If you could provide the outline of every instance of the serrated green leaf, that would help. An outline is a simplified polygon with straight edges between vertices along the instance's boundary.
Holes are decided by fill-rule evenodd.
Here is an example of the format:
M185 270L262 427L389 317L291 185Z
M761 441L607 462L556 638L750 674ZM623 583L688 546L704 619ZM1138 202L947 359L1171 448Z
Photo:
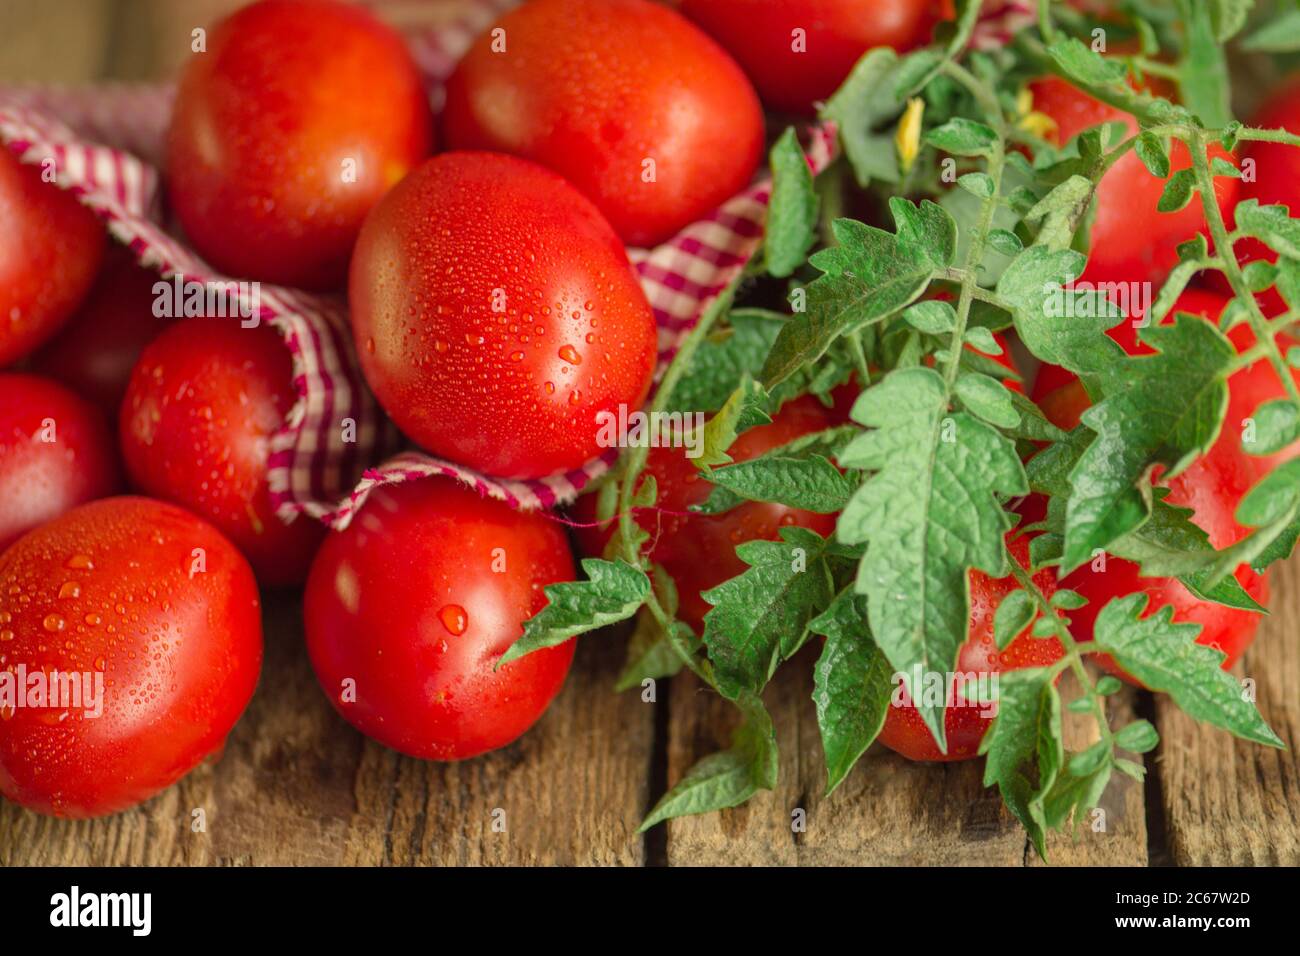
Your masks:
M769 158L773 181L772 192L768 207L764 244L767 270L773 277L788 277L802 264L816 237L819 201L813 183L813 177L793 127L788 127L771 149Z
M1122 63L1105 59L1076 38L1070 38L1052 44L1048 48L1047 52L1062 70L1071 78L1083 84L1107 85L1120 82L1124 79L1125 69Z
M745 374L736 389L720 409L705 425L701 454L693 460L698 469L708 469L733 461L727 453L739 433L750 427L770 423L771 419L767 412L769 398L762 386Z
M986 755L983 783L986 787L997 785L1008 807L1026 829L1040 855L1045 855L1047 822L1043 796L1054 784L1063 760L1061 705L1049 669L1029 668L999 674L997 716L980 744L979 753Z
M746 718L733 735L731 749L704 758L694 765L686 774L656 805L640 826L638 832L644 832L664 820L688 815L705 813L741 805L761 789L771 789L777 784L778 752L772 720L756 695L748 694L737 701Z
M858 398L851 417L870 428L842 451L840 465L873 472L843 510L837 526L837 538L847 544L867 542L855 588L867 596L872 634L896 671L905 672L909 693L916 700L914 667L923 673L952 671L968 626L968 569L975 567L995 577L1006 573L1003 536L1012 523L998 502L997 495L1020 495L1027 490L1023 468L1010 440L968 413L950 413L944 379L930 368L894 370ZM943 748L943 706L922 702L917 709Z
M1155 355L1128 357L1106 372L1107 397L1084 412L1080 422L1096 434L1070 473L1070 495L1066 511L1063 569L1068 571L1090 559L1094 549L1103 548L1141 526L1152 512L1148 492L1138 487L1139 480L1151 465L1164 464L1166 479L1174 477L1195 457L1206 452L1217 438L1227 405L1226 371L1237 353L1222 333L1207 321L1179 315L1173 324L1144 328L1141 338L1157 350Z
M893 234L851 220L839 219L832 226L838 245L817 251L809 261L824 274L807 287L807 311L794 315L780 331L763 367L762 379L769 389L820 357L837 337L881 320L915 301L925 290L934 274L951 263L956 241L956 223L941 207L926 200L918 207L897 196L889 202L898 230Z
M698 346L686 371L673 390L670 411L715 412L721 408L739 385L745 374L756 375L780 329L788 319L785 315L760 309L735 309L728 315L726 328L717 335L707 339Z
M806 639L808 623L826 608L832 597L830 574L824 559L826 542L816 533L798 526L780 528L781 541L754 540L740 544L735 552L749 567L743 573L703 593L702 597L713 606L704 618L704 640L713 663L719 691L731 700L748 691L758 692L765 685L780 658L791 656Z
M624 666L615 683L615 692L622 692L641 685L644 680L670 677L680 672L686 663L673 645L673 641L658 623L648 608L643 607L638 613L636 629L629 641ZM673 621L671 625L681 646L693 649L698 648L699 640L688 625L680 621Z
M1140 617L1149 602L1147 594L1140 592L1111 600L1098 615L1093 633L1097 650L1111 654L1122 668L1154 691L1168 693L1183 711L1193 718L1210 723L1247 740L1278 747L1285 746L1250 702L1244 699L1239 683L1219 667L1224 659L1222 651L1196 643L1199 625L1173 622L1171 606L1162 607L1147 617Z
M821 118L836 122L838 134L859 186L865 189L872 181L897 182L899 177L892 131L881 132L881 127L895 119L903 109L906 97L892 95L899 69L898 55L890 47L877 47L869 51L858 60L849 76L821 110Z
M1248 199L1240 201L1233 211L1237 227L1244 234L1261 240L1282 255L1294 259L1300 259L1300 220L1292 219L1286 206L1280 205L1259 205L1256 199Z
M781 503L790 507L824 514L834 513L841 510L852 492L849 482L828 459L816 454L794 457L769 455L714 470L709 479L716 485L743 499Z
M498 660L496 668L536 650L561 644L575 636L631 617L646 600L650 591L650 581L644 572L622 561L608 561L596 558L586 558L581 563L588 580L547 585L545 592L548 602L537 614L524 623L524 632Z
M872 641L867 623L866 601L861 597L846 591L838 594L827 609L809 624L809 630L826 637L822 652L815 666L813 695L828 773L827 794L834 791L876 737L883 725L893 692L892 671L887 660Z

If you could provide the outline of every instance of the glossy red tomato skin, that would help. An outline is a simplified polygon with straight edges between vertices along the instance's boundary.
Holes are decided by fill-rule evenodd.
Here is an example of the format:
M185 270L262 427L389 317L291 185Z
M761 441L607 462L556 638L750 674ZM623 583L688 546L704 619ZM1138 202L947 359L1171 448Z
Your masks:
M1159 213L1156 208L1166 181L1152 176L1132 150L1115 163L1100 181L1096 195L1096 215L1091 228L1089 261L1079 282L1161 282L1177 262L1177 246L1207 229L1199 197L1177 213ZM1133 116L1099 102L1060 78L1050 77L1030 83L1034 109L1049 116L1058 125L1055 137L1061 145L1085 129L1111 122L1122 122L1131 134L1139 131ZM1221 210L1230 210L1236 200L1240 182L1235 178L1215 178L1215 195ZM1171 174L1192 165L1186 145L1174 140L1170 153ZM1209 148L1210 157L1233 161L1232 155L1216 144Z
M166 143L169 198L189 240L208 262L225 274L316 290L340 289L346 279L349 256L364 217L385 192L432 151L434 121L415 66L400 36L359 7L330 0L267 0L237 11L208 32L206 52L193 54L181 77Z
M1001 601L1020 586L1012 576L992 580L980 571L970 571L970 615L967 641L959 651L957 673L990 676L1017 669L1052 666L1065 655L1058 638L1035 638L1027 631L1001 651L997 649L993 630L994 616ZM891 702L878 741L911 761L951 762L977 757L979 744L994 718L988 706L963 706L963 701L957 697L957 706L947 707L944 721L947 752L942 752L911 700L899 705ZM1056 590L1055 572L1050 568L1034 573L1033 581L1049 598ZM1028 563L1028 539L1018 534L1010 542L1013 553L1022 566ZM952 681L949 688L949 698L953 697Z
M0 373L0 551L24 533L85 502L111 495L120 490L121 478L115 446L104 413L53 380L25 374Z
M889 46L902 53L926 42L940 17L942 3L931 0L704 0L684 0L681 11L710 35L737 60L756 87L764 103L772 109L806 114L812 112L815 102L827 99L843 82L859 58L874 46ZM803 30L803 52L795 52L794 30Z
M7 149L0 148L0 239L0 369L22 359L55 334L71 316L90 289L103 257L106 231L93 212L68 192L42 179L42 167L20 163Z
M0 555L1 668L17 673L18 666L103 675L102 716L90 718L83 709L57 710L20 707L1 714L0 725L0 794L31 810L61 817L86 818L118 812L140 803L174 783L220 747L253 695L262 662L261 606L252 573L235 548L210 525L178 507L142 498L118 497L86 504L35 530Z
M305 596L306 642L320 685L341 715L363 733L393 749L417 758L447 761L469 758L510 744L535 723L561 689L575 650L574 640L529 654L494 670L497 660L523 632L522 624L546 605L545 586L575 578L573 562L561 527L542 515L518 513L447 478L430 478L375 490L351 526L326 538L312 569ZM344 681L354 681L355 701L343 701Z
M145 346L171 324L171 319L154 316L154 285L161 280L157 274L136 265L130 252L124 246L112 245L109 250L99 277L83 305L65 327L48 343L33 356L31 369L63 383L115 417L132 370Z
M743 572L748 567L735 553L736 546L750 540L778 540L780 527L799 525L826 537L834 531L836 515L805 511L770 502L747 502L717 516L688 513L690 506L705 502L714 486L702 476L683 448L659 447L650 450L644 473L655 478L658 495L655 511L637 513L636 520L652 537L651 559L662 565L676 583L679 601L678 617L702 634L704 616L712 607L700 594ZM835 425L830 411L809 395L787 402L768 425L753 427L740 435L728 452L735 461L746 461L797 438ZM590 556L599 556L613 533L612 522L596 527L596 496L587 494L574 505L574 520L591 526L575 529L581 551Z
M211 522L240 548L264 586L277 587L302 583L315 550L326 533L322 525L301 516L288 525L275 515L267 482L270 441L297 400L289 352L272 327L243 328L235 319L193 318L176 322L145 349L133 372L120 411L119 434L123 455L132 484L150 495L182 505Z
M502 478L535 478L578 466L605 450L599 446L601 413L638 408L647 394L657 354L654 317L619 240L594 207L558 176L534 164L508 156L483 153L446 153L427 162L388 195L366 222L352 263L351 321L363 372L383 407L407 436L434 454Z
M626 244L646 247L664 241L746 187L758 164L764 145L764 122L757 97L738 65L706 35L671 9L645 0L535 0L505 15L494 27L505 31L506 52L492 52L492 30L479 37L448 82L442 130L450 148L495 150L522 156L560 173L597 205ZM647 160L653 160L653 181L647 182Z

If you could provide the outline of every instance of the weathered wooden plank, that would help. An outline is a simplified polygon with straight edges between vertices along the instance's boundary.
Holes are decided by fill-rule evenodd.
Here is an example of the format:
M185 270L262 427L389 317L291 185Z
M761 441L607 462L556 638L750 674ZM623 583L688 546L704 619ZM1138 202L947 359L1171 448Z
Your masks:
M1167 700L1156 697L1156 722L1163 741L1153 756L1168 828L1169 851L1174 862L1181 865L1300 865L1300 760L1295 749L1300 742L1300 648L1295 637L1300 616L1300 561L1293 559L1273 571L1271 614L1262 624L1258 637L1237 668L1236 675L1256 681L1257 700L1262 714L1289 749L1282 751L1236 740L1225 732L1193 722Z
M97 821L53 821L0 802L0 864L259 864L641 864L645 845L635 831L648 806L654 709L634 694L613 695L611 687L621 659L620 641L595 637L582 643L566 688L536 726L518 742L500 752L460 764L435 764L404 758L364 739L333 713L316 684L303 645L297 595L271 595L267 602L267 654L261 686L217 764L200 768L171 790L127 813ZM504 810L504 833L492 828L496 809ZM194 810L203 812L205 830L193 832Z
M0 83L78 83L92 80L104 75L109 56L109 39L116 6L114 0L18 0L0 5Z

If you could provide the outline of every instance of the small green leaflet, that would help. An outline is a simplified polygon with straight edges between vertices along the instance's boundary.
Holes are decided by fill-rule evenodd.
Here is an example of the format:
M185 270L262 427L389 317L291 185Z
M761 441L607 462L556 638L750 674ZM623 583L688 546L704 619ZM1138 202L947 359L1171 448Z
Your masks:
M749 567L746 571L701 595L714 607L705 615L704 640L713 663L719 691L730 699L737 699L746 691L758 692L766 684L779 659L791 656L806 638L808 623L829 605L832 595L831 575L825 560L827 542L814 532L794 525L780 529L781 541L754 540L738 545L736 553Z
M980 373L964 372L959 375L955 387L956 394L966 408L980 418L993 425L1005 428L1013 428L1020 424L1021 417L1014 404L1009 390L998 380Z
M1226 371L1237 352L1218 329L1202 319L1179 315L1173 324L1145 328L1141 338L1157 350L1157 354L1127 358L1107 372L1107 397L1084 412L1081 421L1098 436L1082 453L1070 475L1071 491L1066 513L1062 567L1068 572L1091 558L1094 549L1102 548L1145 523L1151 509L1149 496L1137 484L1152 464L1166 465L1165 479L1174 477L1197 456L1207 451L1218 436L1227 403Z
M838 245L815 252L809 262L824 273L807 287L806 312L796 312L780 331L760 376L769 389L823 355L835 338L881 320L915 301L925 290L935 272L951 264L956 242L956 222L939 206L925 199L919 207L897 196L889 201L897 231L892 233L848 219L837 219L832 227Z
M628 642L626 663L615 684L615 691L621 692L640 685L645 679L658 679L673 676L685 666L685 662L674 646L671 638L665 633L647 607L643 607L638 614L636 629ZM699 647L699 641L690 627L683 622L674 620L671 624L679 644L693 652Z
M706 514L724 511L744 500L770 501L818 513L834 513L841 510L852 492L849 482L829 459L858 430L849 425L803 436L758 457L712 470L708 477L716 487L707 501L696 510Z
M994 615L994 640L998 649L1003 650L1027 628L1037 611L1029 594L1022 589L1017 589L1006 595L999 604Z
M1103 333L1123 320L1122 313L1097 293L1081 296L1061 288L1080 274L1086 261L1081 254L1070 249L1054 250L1041 245L1027 247L1007 268L997 284L997 294L1010 305L1017 333L1024 344L1041 361L1062 366L1077 374L1100 373L1124 357L1122 348Z
M1044 805L1045 795L1053 785L1063 762L1061 702L1050 670L1041 667L1003 672L998 679L997 716L980 744L979 753L986 756L983 782L986 787L997 785L1006 803L1028 832L1040 856L1044 858L1047 823ZM1026 765L1034 767L1032 775L1025 772Z
M524 624L524 633L498 660L496 668L536 650L561 644L575 636L631 617L646 600L650 591L650 581L644 572L622 561L609 561L589 557L580 562L588 580L553 584L545 587L548 604Z
M993 129L982 123L963 118L957 117L930 131L926 137L927 143L935 148L954 155L966 157L990 155L998 141L998 135Z
M1032 223L1043 221L1034 244L1056 251L1068 249L1073 239L1076 228L1093 197L1095 187L1093 181L1081 175L1073 174L1055 186L1024 215L1025 220Z
M776 785L778 770L778 750L772 721L760 699L755 694L744 694L736 701L745 718L733 735L731 749L704 758L694 765L686 774L656 805L641 825L638 832L644 832L664 820L685 815L706 813L743 804L761 789L772 789Z
M1149 131L1143 131L1139 136L1135 144L1135 151L1145 167L1155 178L1166 179L1170 174L1170 162L1166 145L1161 138Z
M1111 600L1097 616L1094 633L1097 649L1111 654L1124 669L1154 691L1168 693L1185 713L1197 720L1207 721L1244 739L1276 747L1285 746L1265 722L1254 705L1245 699L1239 682L1219 667L1225 657L1221 651L1195 643L1200 625L1173 622L1173 608L1164 606L1146 618L1140 617L1149 602L1147 594L1140 592Z
M855 65L848 78L822 109L820 118L836 122L838 134L859 186L864 188L873 180L897 183L899 176L892 130L882 129L899 115L905 104L905 98L894 92L899 66L897 54L889 47L878 47L867 52Z
M770 157L773 185L768 210L764 243L767 270L774 277L788 277L803 263L816 237L818 198L813 185L813 178L793 127L789 127L771 148Z
M702 453L693 460L696 467L702 470L731 462L731 457L727 453L739 433L750 427L772 422L767 412L769 397L764 389L745 373L739 385L717 413L705 424Z
M1291 219L1287 206L1277 205L1260 206L1256 199L1246 199L1237 204L1233 211L1238 229L1246 235L1260 239L1276 251L1292 259L1300 259L1300 220Z
M1051 44L1047 52L1070 78L1084 85L1107 85L1122 82L1125 75L1125 68L1122 62L1106 59L1074 37Z
M871 639L867 624L865 599L848 591L841 591L825 611L809 624L809 630L827 637L815 667L813 695L828 773L827 795L835 790L877 736L884 722L893 691L892 672L888 662Z
M848 544L867 542L855 589L867 596L871 631L893 668L907 675L909 694L919 700L912 671L949 673L966 638L968 615L968 570L974 566L995 577L1006 574L1003 536L1012 523L994 496L1025 494L1029 488L1013 442L969 413L950 413L944 379L932 369L918 367L893 371L856 401L851 416L871 429L854 440L840 455L840 465L874 472L854 495L838 519L837 538ZM918 710L943 747L943 704L922 704Z
M1253 414L1254 424L1253 441L1242 441L1242 448L1249 454L1259 456L1271 455L1300 439L1300 409L1290 399L1278 399L1261 403Z

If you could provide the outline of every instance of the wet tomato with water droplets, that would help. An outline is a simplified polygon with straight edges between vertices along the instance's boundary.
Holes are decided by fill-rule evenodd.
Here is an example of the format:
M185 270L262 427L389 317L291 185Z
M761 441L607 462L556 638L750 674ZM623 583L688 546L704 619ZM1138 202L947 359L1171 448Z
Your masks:
M943 14L951 15L949 0L739 0L684 0L681 11L719 42L737 60L756 87L765 104L774 109L804 113L811 112L815 101L827 99L843 83L860 57L873 47L887 46L902 52L924 43Z
M0 555L0 685L26 675L21 698L0 699L0 794L29 809L62 817L85 818L121 811L153 797L219 749L253 695L261 666L262 635L259 597L250 568L234 547L210 524L175 506L142 498L118 497L83 505L30 533ZM53 683L56 670L65 680Z
M758 97L738 65L702 31L668 7L645 0L534 0L506 14L468 50L448 82L442 129L450 148L502 151L530 159L561 174L597 205L626 244L640 246L657 245L747 187L763 151L764 123Z
M0 369L18 361L53 336L71 316L91 288L104 253L106 231L95 215L70 193L43 179L45 166L22 164L5 148L0 146L0 285Z
M145 346L171 324L171 319L154 315L154 285L161 280L158 275L137 265L127 247L114 244L109 250L99 277L81 309L53 339L33 356L32 369L57 380L116 416L132 370Z
M29 374L0 374L0 551L24 533L82 503L116 493L121 481L116 449L104 413L56 382Z
M321 686L339 713L360 731L391 748L421 759L459 760L509 745L538 719L561 688L572 661L575 641L534 652L494 670L497 660L523 632L522 625L546 604L545 585L574 579L574 567L562 527L542 515L519 513L448 478L436 477L375 489L348 528L326 538L312 568L304 600L308 651Z
M777 540L782 526L799 525L826 537L834 531L836 516L792 508L778 503L748 501L715 516L688 512L689 507L705 502L715 486L702 476L684 448L660 447L650 450L644 473L655 478L658 494L655 508L638 512L636 520L654 542L649 556L669 573L678 588L679 618L702 633L704 615L713 607L700 594L744 572L748 567L734 551L738 545L751 540ZM786 403L773 417L772 423L742 431L728 452L736 462L749 460L805 435L834 426L832 412L810 395ZM580 546L588 556L599 556L613 533L612 521L596 526L596 495L590 494L579 499L573 509L574 519L586 525L575 530Z
M265 586L286 586L303 582L315 550L325 533L322 525L301 515L288 525L274 513L267 478L271 441L296 401L290 352L270 326L244 327L235 319L195 318L177 322L148 346L133 372L120 412L120 443L130 479L136 487L153 496L180 503L213 523L241 549Z
M515 157L482 153L447 153L428 161L393 190L366 220L352 264L351 317L363 373L383 406L404 433L431 453L501 478L534 478L577 467L604 451L599 444L601 413L638 408L648 391L656 355L656 329L652 314L620 242L594 206L554 173Z
M335 1L269 0L240 9L210 30L205 51L192 53L178 86L165 148L170 199L188 238L207 261L228 275L320 290L341 289L356 236L368 210L433 148L432 117L418 71L401 36L359 6Z
M964 682L974 677L975 687L963 683L972 697L989 685L994 675L1011 670L1054 665L1065 653L1058 638L1035 638L1027 629L1000 651L994 639L994 615L1003 598L1020 587L1013 576L994 579L974 569L970 573L970 616L967 642L960 649L955 673L947 682L947 705L944 722L947 750L943 753L905 690L896 690L878 738L881 743L910 760L947 762L973 758L997 711L994 704L965 699L954 691L959 675ZM1014 532L1009 544L1016 560L1027 567L1029 554L1028 536ZM1056 590L1055 573L1049 568L1034 573L1033 581L1045 595L1050 597Z

